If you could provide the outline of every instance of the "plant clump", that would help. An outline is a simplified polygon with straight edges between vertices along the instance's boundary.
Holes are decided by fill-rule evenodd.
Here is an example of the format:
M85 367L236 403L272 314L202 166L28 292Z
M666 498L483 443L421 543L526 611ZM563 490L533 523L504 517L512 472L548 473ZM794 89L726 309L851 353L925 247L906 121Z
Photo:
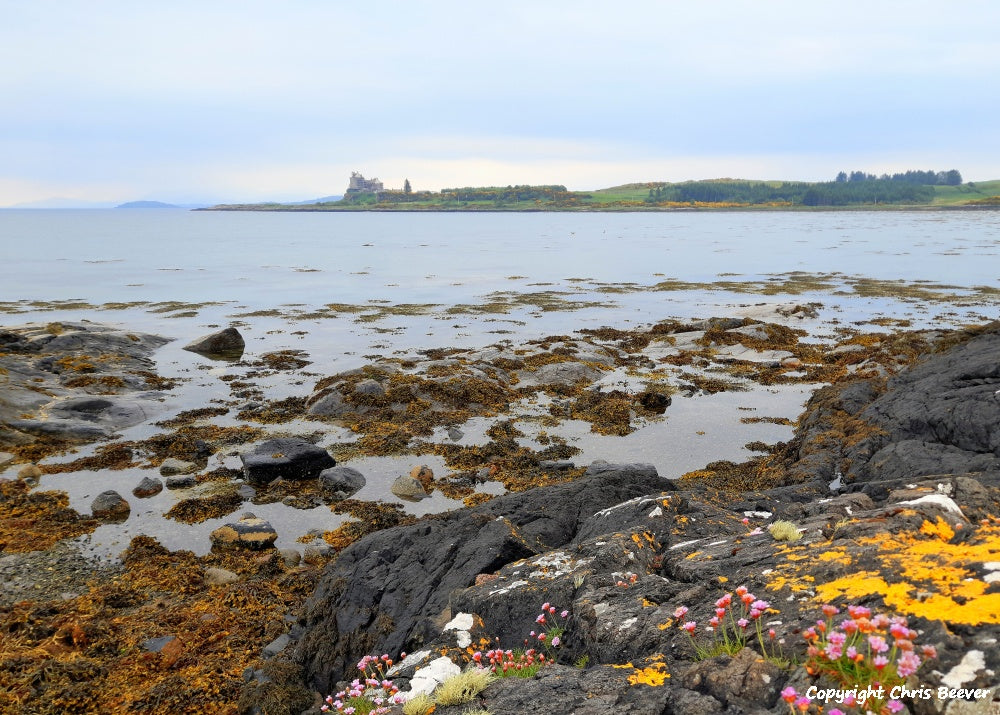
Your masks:
M434 701L441 706L460 705L470 702L489 685L495 676L488 669L472 667L446 679L434 692Z
M801 533L796 525L792 522L785 520L778 520L769 525L767 529L772 538L777 541L795 541L801 538Z

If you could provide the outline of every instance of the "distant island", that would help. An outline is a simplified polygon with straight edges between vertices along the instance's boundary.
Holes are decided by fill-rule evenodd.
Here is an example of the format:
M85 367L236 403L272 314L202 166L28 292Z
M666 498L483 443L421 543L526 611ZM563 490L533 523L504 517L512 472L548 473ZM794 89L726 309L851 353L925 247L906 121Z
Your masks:
M745 209L768 210L923 208L1000 208L1000 180L963 183L960 171L912 171L878 175L858 171L839 173L833 181L814 182L720 179L695 181L634 183L593 191L570 191L561 185L447 188L437 192L413 191L407 178L402 189L386 189L379 179L367 179L358 172L353 172L343 198L329 197L312 202L286 203L228 204L210 207L204 210L254 211L636 211Z
M158 209L169 208L171 209L182 208L177 205L158 201L146 200L139 201L134 201L123 203L115 207L119 209L149 209L154 208Z

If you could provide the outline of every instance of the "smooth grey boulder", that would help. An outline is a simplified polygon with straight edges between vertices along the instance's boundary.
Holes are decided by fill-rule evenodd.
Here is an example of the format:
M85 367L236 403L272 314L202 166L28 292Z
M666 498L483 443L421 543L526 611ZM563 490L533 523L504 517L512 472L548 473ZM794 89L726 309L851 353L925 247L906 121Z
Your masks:
M277 478L292 479L306 479L316 477L325 469L336 466L336 461L323 448L298 438L277 438L263 442L241 456L245 476L249 482L260 485L269 483Z
M356 493L366 485L366 479L360 472L352 468L343 466L337 466L325 470L321 472L318 479L322 490L326 493L341 499L345 499Z
M409 475L402 475L397 478L390 487L390 491L395 495L403 499L410 500L420 500L430 497L424 488L420 481Z
M230 327L198 339L186 345L183 349L192 352L215 358L234 359L241 357L245 347L245 340L236 328Z
M98 495L93 501L91 505L91 512L95 518L106 521L123 521L127 519L130 513L130 507L127 501L117 492L113 490L108 490Z

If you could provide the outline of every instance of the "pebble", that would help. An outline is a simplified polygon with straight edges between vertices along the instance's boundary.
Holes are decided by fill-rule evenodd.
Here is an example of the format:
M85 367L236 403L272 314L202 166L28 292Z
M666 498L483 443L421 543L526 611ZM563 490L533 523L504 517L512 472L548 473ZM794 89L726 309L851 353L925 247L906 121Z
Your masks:
M198 468L196 464L174 458L166 458L161 465L159 471L162 476L170 476L182 474L188 474L197 470Z
M196 485L196 478L191 475L180 475L178 476L171 476L166 478L166 488L170 490L189 488Z
M239 581L239 575L226 569L213 567L205 568L204 583L209 586L225 585Z

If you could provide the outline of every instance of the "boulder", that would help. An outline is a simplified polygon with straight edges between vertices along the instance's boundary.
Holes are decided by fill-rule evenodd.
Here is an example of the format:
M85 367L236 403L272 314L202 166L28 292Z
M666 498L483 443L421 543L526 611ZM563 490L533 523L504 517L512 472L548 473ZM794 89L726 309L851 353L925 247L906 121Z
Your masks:
M162 491L163 487L163 483L158 479L147 476L143 478L133 490L132 494L138 498L147 498L155 495Z
M420 481L411 476L405 475L400 475L391 485L390 490L393 494L403 499L410 500L421 500L429 497L429 495Z
M91 505L91 511L95 519L106 521L123 521L127 519L130 513L130 507L127 501L117 492L113 490L107 490L98 495L93 501Z
M239 581L239 575L226 569L214 567L209 567L205 569L204 580L205 585L212 586L227 585Z
M209 357L229 359L240 359L245 348L245 343L244 339L237 329L231 327L200 338L186 345L183 349Z
M171 476L185 474L189 474L197 470L198 466L194 463L170 457L164 460L161 464L159 471L162 476Z
M184 475L171 476L166 478L166 488L169 490L174 490L190 488L196 485L197 481L193 475L184 474Z
M262 550L272 547L277 538L277 533L270 523L250 513L245 513L241 519L234 523L228 523L212 532L210 536L213 545L223 547L233 546L255 550Z
M381 652L397 653L435 633L434 621L449 604L453 591L471 586L479 573L493 573L504 565L568 543L591 514L625 500L669 488L668 482L653 472L615 469L610 466L578 481L501 496L476 507L443 514L435 519L373 533L348 546L327 568L306 608L307 629L296 655L319 690L327 692L353 669L360 657L377 647ZM392 630L384 639L377 633L381 622L392 623Z
M305 479L317 477L323 470L335 466L336 462L323 448L298 438L277 438L263 442L241 456L245 476L249 482L256 484L267 484L280 477L286 479Z
M320 487L326 493L336 498L345 499L353 495L366 485L366 479L360 472L350 467L336 466L322 471L319 476Z

